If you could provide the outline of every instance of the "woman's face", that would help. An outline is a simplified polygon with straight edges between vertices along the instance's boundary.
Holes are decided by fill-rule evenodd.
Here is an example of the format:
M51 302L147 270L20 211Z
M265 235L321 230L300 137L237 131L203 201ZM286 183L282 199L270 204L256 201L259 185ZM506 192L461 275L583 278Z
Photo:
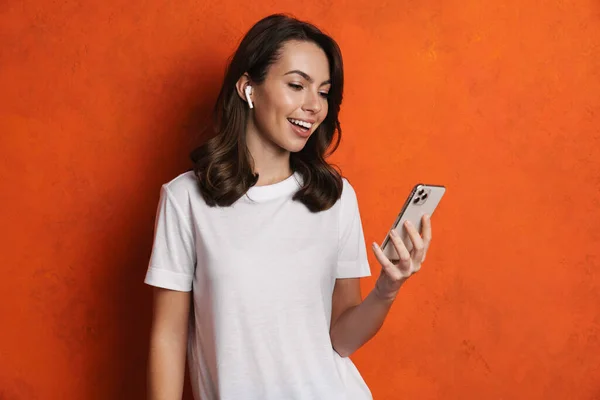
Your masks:
M327 97L330 87L329 63L326 55L322 49L312 42L290 41L284 44L279 59L269 67L265 81L259 85L253 85L252 99L254 104L251 121L256 129L257 133L283 150L294 152L299 151L305 146L306 142L326 117L328 110L328 104Z

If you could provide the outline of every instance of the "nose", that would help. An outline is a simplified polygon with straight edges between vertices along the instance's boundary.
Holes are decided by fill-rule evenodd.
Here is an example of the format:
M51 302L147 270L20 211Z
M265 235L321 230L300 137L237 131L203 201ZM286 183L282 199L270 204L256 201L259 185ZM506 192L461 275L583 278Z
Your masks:
M322 109L321 98L319 93L315 93L312 91L306 91L306 95L304 101L302 109L305 111L314 113L314 114L318 113Z

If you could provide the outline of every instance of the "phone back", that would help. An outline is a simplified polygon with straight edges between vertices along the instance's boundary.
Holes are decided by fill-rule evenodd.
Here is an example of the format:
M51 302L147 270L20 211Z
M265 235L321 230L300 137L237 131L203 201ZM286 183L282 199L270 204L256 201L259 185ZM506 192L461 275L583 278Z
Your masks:
M409 252L412 250L412 242L404 225L405 221L409 220L415 227L418 232L421 233L422 220L422 216L426 214L432 216L446 190L445 186L421 184L417 184L412 190L405 202L403 207L392 227L400 236ZM384 254L391 260L398 260L399 258L388 232L381 246Z

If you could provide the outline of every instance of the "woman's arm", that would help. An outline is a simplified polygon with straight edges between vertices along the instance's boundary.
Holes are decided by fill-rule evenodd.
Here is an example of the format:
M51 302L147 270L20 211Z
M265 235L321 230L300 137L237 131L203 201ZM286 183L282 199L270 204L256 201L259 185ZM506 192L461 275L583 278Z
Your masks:
M189 314L191 297L191 292L183 292L154 287L154 302L149 354L148 373L148 400L180 400L182 396L185 373L186 351L187 347Z
M372 338L380 329L389 311L394 299L393 297L385 297L377 293L377 285L365 299L361 301L359 278L349 278L347 279L337 279L334 288L332 310L332 321L330 333L333 348L341 357L347 357Z
M391 231L391 240L400 258L397 264L393 263L385 256L380 248L374 242L373 249L376 257L382 268L374 288L365 299L361 300L359 278L337 279L334 289L332 303L332 320L330 332L333 348L343 357L349 356L374 336L381 327L398 292L405 281L413 274L420 269L430 245L432 235L429 215L423 215L422 233L417 232L413 225L407 222L405 226L414 248L409 252L404 244L394 230Z

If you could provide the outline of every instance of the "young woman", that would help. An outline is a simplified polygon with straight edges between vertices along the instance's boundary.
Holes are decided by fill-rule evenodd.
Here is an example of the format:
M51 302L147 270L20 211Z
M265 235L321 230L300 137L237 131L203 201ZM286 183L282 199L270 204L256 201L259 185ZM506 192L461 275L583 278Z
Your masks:
M149 399L181 399L187 357L195 399L271 400L294 399L371 399L371 393L348 356L373 337L380 328L403 282L420 267L431 240L431 224L425 215L422 233L407 225L414 247L410 254L399 238L393 241L401 260L393 265L375 244L373 250L382 268L374 288L363 301L358 278L371 275L356 195L350 183L325 161L326 151L338 147L341 132L338 114L342 100L343 74L341 53L335 41L310 24L282 15L272 15L255 24L243 39L229 65L215 109L215 135L191 154L195 167L162 186L156 219L153 247L145 282L155 287L154 308L149 359Z

